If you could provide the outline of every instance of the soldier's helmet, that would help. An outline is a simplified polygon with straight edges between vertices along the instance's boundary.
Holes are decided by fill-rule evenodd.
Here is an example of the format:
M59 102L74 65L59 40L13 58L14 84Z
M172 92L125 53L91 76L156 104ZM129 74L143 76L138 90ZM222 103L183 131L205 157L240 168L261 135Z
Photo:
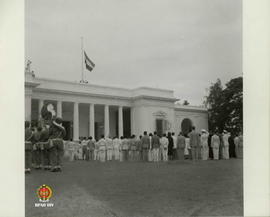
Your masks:
M62 118L58 117L56 117L55 121L57 124L61 124L63 122Z

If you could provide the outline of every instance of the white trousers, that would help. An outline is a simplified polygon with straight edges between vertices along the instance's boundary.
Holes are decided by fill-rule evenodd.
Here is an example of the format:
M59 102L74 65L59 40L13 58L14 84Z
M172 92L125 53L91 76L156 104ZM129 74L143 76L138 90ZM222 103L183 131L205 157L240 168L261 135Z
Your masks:
M148 155L148 161L153 161L153 151L150 149L149 148Z
M112 160L113 150L112 149L108 149L107 152L107 160Z
M168 161L168 149L162 149L162 157L163 161Z
M106 160L106 151L104 150L100 150L98 156L99 154L99 159L101 162L105 162Z
M98 160L98 150L96 149L94 149L94 160Z
M222 149L223 153L223 159L229 159L229 147L228 146L224 146Z
M213 148L213 152L214 160L218 160L219 158L219 148Z
M209 149L208 146L203 146L201 149L201 154L202 160L208 160L209 153Z
M118 149L117 150L113 150L114 159L116 160L120 160L120 153Z
M159 148L155 148L152 150L153 156L153 160L154 162L158 162L159 160Z

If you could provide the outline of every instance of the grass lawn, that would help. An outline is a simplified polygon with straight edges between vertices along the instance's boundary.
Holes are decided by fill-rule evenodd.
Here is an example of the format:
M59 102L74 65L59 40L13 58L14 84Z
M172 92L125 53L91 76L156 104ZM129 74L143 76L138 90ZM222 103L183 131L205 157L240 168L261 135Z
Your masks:
M74 217L90 217L121 216L125 217L140 216L208 216L243 216L243 161L238 159L229 159L231 160L209 161L200 161L193 163L190 161L183 161L164 163L122 162L87 162L83 161L67 162L64 163L64 168L62 173L54 173L47 171L32 171L31 175L26 175L26 216L48 217L46 216L61 217L67 216ZM34 207L34 204L39 202L36 192L37 188L43 184L49 185L53 191L53 195L49 202L55 203L53 208L40 208Z

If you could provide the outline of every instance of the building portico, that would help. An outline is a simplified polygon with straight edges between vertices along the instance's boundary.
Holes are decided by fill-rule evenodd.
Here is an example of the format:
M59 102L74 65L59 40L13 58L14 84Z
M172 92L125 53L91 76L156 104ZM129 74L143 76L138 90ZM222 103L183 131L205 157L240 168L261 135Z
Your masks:
M81 137L87 137L91 136L97 139L103 134L110 137L119 136L123 136L127 137L133 134L139 136L145 130L149 132L158 131L158 134L170 131L178 133L182 130L180 121L185 118L190 118L200 127L208 130L208 122L206 109L200 107L192 108L188 107L180 108L175 105L176 98L173 95L173 91L154 88L144 87L133 89L103 86L88 84L81 84L73 82L36 78L30 75L26 75L25 88L25 116L26 120L38 121L41 116L41 108L45 105L52 104L55 114L63 119L63 124L67 131L67 137L64 139L70 139L77 140Z

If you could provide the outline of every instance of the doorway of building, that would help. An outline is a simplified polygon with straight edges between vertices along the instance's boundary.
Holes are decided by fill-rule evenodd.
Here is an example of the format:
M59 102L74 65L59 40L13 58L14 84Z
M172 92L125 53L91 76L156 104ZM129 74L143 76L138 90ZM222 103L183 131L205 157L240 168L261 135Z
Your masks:
M164 120L162 119L156 119L156 131L158 136L162 136L164 132Z
M192 129L192 121L188 118L186 118L182 121L181 126L181 130L184 135L188 134Z

